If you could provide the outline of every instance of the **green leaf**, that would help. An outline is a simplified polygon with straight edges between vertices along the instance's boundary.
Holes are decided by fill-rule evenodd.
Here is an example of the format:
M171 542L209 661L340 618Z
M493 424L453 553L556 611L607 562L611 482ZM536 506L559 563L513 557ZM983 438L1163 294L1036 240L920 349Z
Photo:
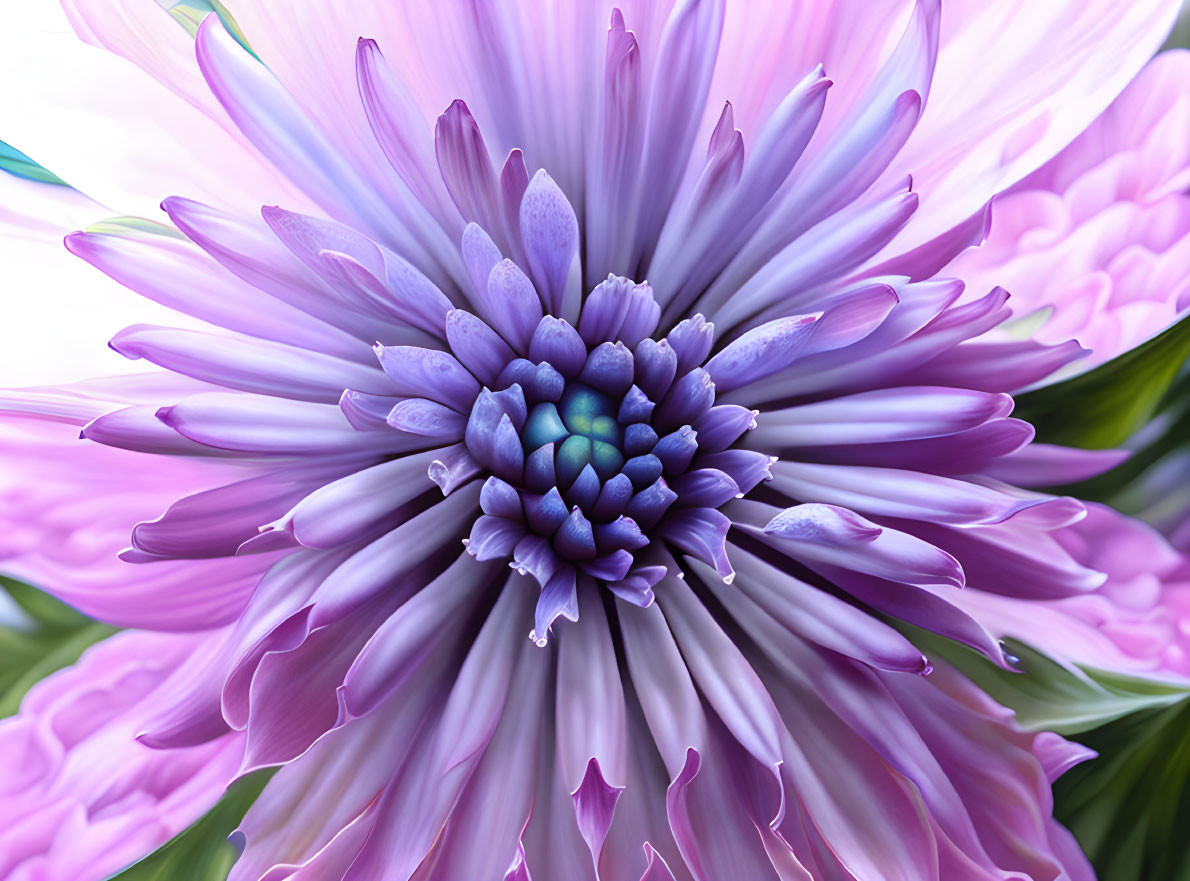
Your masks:
M1075 767L1055 783L1055 816L1072 831L1097 870L1099 881L1188 881L1190 877L1190 851L1186 837L1190 819L1190 701L1183 700L1173 706L1136 713L1078 737L1081 742L1098 752L1099 757Z
M1170 706L1190 696L1190 687L1089 668L1080 668L1057 663L1036 650L1013 640L1005 640L1006 650L1019 659L1018 672L1006 671L965 646L916 630L910 637L929 656L940 657L950 663L998 702L1016 711L1018 721L1025 729L1033 731L1053 731L1066 735L1078 734L1139 711Z
M1038 440L1077 447L1099 449L1119 446L1150 420L1156 411L1167 389L1190 354L1190 317L1186 317L1143 344L1079 376L1018 396L1015 414L1036 426Z
M1127 460L1101 475L1070 485L1047 488L1050 492L1108 504L1124 513L1145 519L1153 504L1153 487L1146 486L1145 474L1165 461L1186 451L1190 444L1190 373L1185 372L1168 390L1156 417L1129 440L1126 446L1133 452Z
M232 784L222 798L205 816L165 844L124 871L112 877L108 881L225 881L238 853L227 840L274 772L270 769L253 773Z
M115 628L89 619L47 594L27 585L7 579L0 579L0 585L13 599L29 619L28 628L0 627L0 717L16 714L23 697L32 686L49 674L73 663L88 646L114 633Z
M1190 853L1185 832L1190 828L1190 685L1156 681L1107 671L1061 665L1023 644L1006 640L1006 649L1019 658L1019 672L1005 671L968 648L913 628L910 636L926 654L950 662L996 700L1016 711L1018 720L1028 731L1055 730L1095 750L1100 755L1066 772L1054 785L1055 816L1073 832L1098 873L1098 881L1190 881Z
M45 183L68 186L65 182L20 151L5 142L0 141L0 170L18 177Z

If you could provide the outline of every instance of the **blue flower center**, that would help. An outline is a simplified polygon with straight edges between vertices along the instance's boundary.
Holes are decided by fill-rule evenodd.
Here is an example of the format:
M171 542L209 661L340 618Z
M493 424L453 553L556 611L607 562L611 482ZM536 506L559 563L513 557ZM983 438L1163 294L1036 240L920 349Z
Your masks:
M522 433L522 443L527 456L549 443L555 444L555 466L560 480L571 483L589 463L601 479L606 480L618 473L624 463L622 428L616 418L619 406L611 397L581 383L571 381L557 404L547 401L536 404L529 415Z

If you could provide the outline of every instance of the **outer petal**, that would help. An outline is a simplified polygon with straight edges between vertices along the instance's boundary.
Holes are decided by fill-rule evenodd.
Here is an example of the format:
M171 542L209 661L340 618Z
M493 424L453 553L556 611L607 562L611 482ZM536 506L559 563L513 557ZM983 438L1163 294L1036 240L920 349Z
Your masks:
M128 545L135 524L159 516L172 502L194 492L254 475L254 469L236 469L211 461L160 457L153 468L143 468L143 459L136 454L78 438L78 425L95 409L110 409L111 404L79 394L69 404L79 413L73 423L8 415L0 426L8 468L0 482L4 525L0 548L0 565L8 572L36 583L87 614L118 625L180 630L202 629L228 622L238 614L259 577L275 559L275 555L148 564L126 563L116 556ZM45 395L39 407L68 406Z
M1190 120L1190 52L1175 49L1156 57L1092 126L1059 155L995 202L988 242L981 248L967 252L946 268L978 288L993 277L1013 293L1012 311L1030 323L1041 322L1032 337L1051 344L1074 338L1093 352L1075 365L1087 370L1145 341L1190 309L1190 228L1190 151L1185 136Z
M5 273L4 309L7 319L0 327L0 342L6 355L0 368L0 385L13 386L73 382L87 377L132 370L129 363L100 343L133 321L177 322L178 313L144 300L128 290L103 278L63 249L62 237L113 212L71 188L23 179L0 172L0 257ZM102 311L94 306L102 301Z
M893 179L910 172L923 203L917 221L898 244L911 247L942 233L976 213L991 197L1023 178L1066 146L1118 95L1165 40L1181 5L1177 0L1147 0L1122 7L1110 0L1085 3L1060 0L1045 2L962 0L944 5L941 44L930 99L917 128L890 171Z
M1153 529L1103 506L1089 505L1087 519L1053 534L1079 564L1104 573L1107 579L1094 592L1050 601L1007 598L983 591L966 591L954 601L998 635L1009 635L1040 649L1058 660L1133 674L1140 674L1185 683L1190 680L1190 562Z
M884 677L890 692L918 730L962 799L962 809L969 815L985 853L961 855L941 834L940 849L945 877L964 877L954 860L965 862L973 855L985 870L996 868L1034 878L1049 877L1079 881L1092 881L1096 875L1068 832L1050 817L1052 802L1049 785L1052 751L1061 744L1067 747L1064 767L1088 757L1087 752L1074 753L1054 735L1025 733L1017 726L1011 712L996 704L972 684L945 666L928 678ZM936 817L931 825L945 825Z
M6 88L0 98L1 136L72 185L110 208L110 213L156 216L163 197L180 192L227 207L251 210L265 202L283 200L292 205L305 200L245 147L243 140L198 108L180 98L159 80L104 50L80 43L56 3L46 3L18 11L7 19L0 43L5 82L23 82L23 88ZM159 45L145 40L138 49L143 58L151 44L157 52L176 58L187 42L166 37ZM184 37L186 33L161 10L161 17ZM115 29L122 25L122 11L116 11ZM191 76L198 72L190 61Z
M160 751L137 743L135 737L147 717L156 711L170 680L207 641L222 634L179 636L127 631L90 648L77 663L40 683L26 696L20 713L0 724L0 870L6 878L51 881L98 881L120 870L192 823L216 801L235 774L243 747L242 736L230 733L200 746Z

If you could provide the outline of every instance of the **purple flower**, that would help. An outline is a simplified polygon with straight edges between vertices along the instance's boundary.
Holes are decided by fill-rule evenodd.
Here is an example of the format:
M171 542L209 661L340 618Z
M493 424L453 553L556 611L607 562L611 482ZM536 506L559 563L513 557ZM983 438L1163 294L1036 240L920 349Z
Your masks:
M239 828L233 879L912 879L1089 879L1091 868L1051 815L1047 782L1086 753L1050 735L1030 735L948 666L935 669L894 623L919 626L1009 663L964 596L1035 602L1090 595L1107 577L1062 537L1087 513L1080 502L1018 488L1007 477L1049 468L1059 484L1104 470L1120 457L1035 446L1010 397L1084 355L1082 346L985 338L1012 315L1004 289L972 290L938 272L983 238L989 201L1048 161L1109 104L1159 45L1177 2L1056 4L1044 14L1012 3L815 3L762 10L724 2L355 4L298 9L246 1L233 24L209 15L189 40L160 9L68 2L76 32L141 67L139 100L94 99L136 122L103 144L163 126L179 152L78 150L86 128L52 139L19 99L0 103L17 145L81 190L132 214L66 236L66 248L124 286L197 321L180 328L135 323L110 339L115 353L159 367L151 374L6 394L5 566L99 619L131 629L32 693L20 715L0 726L0 754L39 757L0 797L0 817L36 807L0 858L11 877L102 878L131 857L122 830L158 818L138 853L164 840L239 771L281 766ZM105 702L88 691L112 664L136 680ZM110 791L73 767L95 755L121 766ZM83 708L99 703L113 718L98 725L55 702L56 687ZM75 837L97 856L78 866ZM92 104L63 121L96 119Z

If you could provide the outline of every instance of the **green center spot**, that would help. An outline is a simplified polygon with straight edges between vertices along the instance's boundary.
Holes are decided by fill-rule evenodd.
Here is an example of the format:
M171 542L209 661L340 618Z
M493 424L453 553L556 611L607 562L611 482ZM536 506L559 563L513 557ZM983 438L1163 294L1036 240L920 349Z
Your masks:
M548 402L538 403L530 412L523 434L523 442L526 453L530 453L549 443L555 443L556 464L560 480L575 475L589 462L601 479L607 479L617 473L624 461L621 449L623 436L621 427L616 420L617 403L607 396L581 383L570 383L558 405Z

